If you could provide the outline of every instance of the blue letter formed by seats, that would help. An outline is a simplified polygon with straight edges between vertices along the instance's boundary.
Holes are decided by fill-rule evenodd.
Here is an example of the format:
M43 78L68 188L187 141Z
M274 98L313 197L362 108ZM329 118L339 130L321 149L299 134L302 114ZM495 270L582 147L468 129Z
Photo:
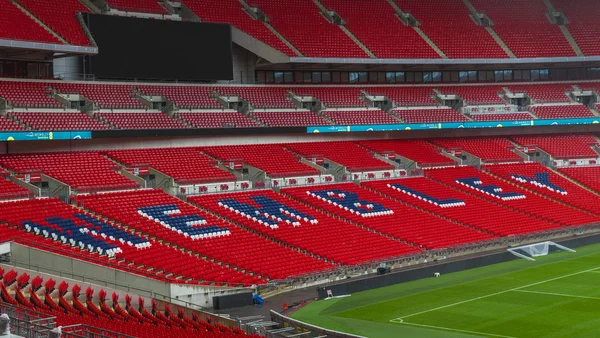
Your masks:
M553 192L556 192L563 195L567 195L567 191L556 185L551 182L549 175L549 173L545 172L534 173L534 177L529 177L521 175L513 174L509 176L518 181L523 183L527 183L527 182L540 187L545 188Z
M325 189L327 190L311 191L307 191L307 194L317 198L354 214L360 215L362 217L373 217L385 215L390 215L394 213L392 210L386 208L380 204L360 199L357 193L345 191L340 189Z
M427 202L434 205L438 206L442 208L448 208L452 207L465 206L465 202L456 198L440 199L418 191L404 186L400 184L388 184L387 186L395 190L399 191L408 195Z
M182 213L176 204L165 205L142 207L137 209L139 214L146 218L154 221L169 229L193 240L225 236L230 234L229 229L216 226L204 226L208 222L197 214L180 216L174 216Z
M513 192L503 192L501 188L495 185L483 185L482 181L477 177L468 178L456 179L456 182L460 184L468 187L475 190L502 200L511 200L524 199L527 197L525 195Z
M59 217L46 218L47 225L23 220L22 225L25 230L63 243L73 246L78 246L80 249L98 253L112 257L123 250L118 245L110 242L119 242L124 245L134 246L141 249L151 246L147 239L140 237L125 230L106 223L84 214L74 214L73 217L82 221L76 224L74 219L66 219Z
M302 222L316 224L319 222L313 217L305 214L291 207L271 199L265 196L252 196L250 199L260 206L256 207L232 198L224 199L218 201L219 205L232 211L273 229L277 229L281 223L290 224L294 226L300 226Z

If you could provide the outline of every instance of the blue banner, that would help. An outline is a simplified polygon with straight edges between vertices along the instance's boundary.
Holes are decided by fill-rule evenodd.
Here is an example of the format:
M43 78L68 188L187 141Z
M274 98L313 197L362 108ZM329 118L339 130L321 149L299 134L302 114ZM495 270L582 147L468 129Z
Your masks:
M33 131L27 132L0 132L0 141L32 141L55 140L68 140L91 139L92 135L91 131L57 131L53 132Z
M600 124L600 118L573 118L571 119L537 120L492 121L478 121L456 122L429 123L417 124L396 124L374 125L333 126L315 126L307 127L307 133L324 133L347 132L391 131L416 130L443 129L454 129L469 128L473 129L490 128L516 127L566 125L581 125Z

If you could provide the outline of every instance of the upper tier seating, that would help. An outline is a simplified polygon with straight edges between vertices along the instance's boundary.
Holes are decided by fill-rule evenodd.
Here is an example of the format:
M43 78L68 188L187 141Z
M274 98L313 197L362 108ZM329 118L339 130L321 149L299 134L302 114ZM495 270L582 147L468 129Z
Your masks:
M190 123L196 128L246 128L261 127L261 125L239 112L236 111L232 112L183 112L177 113L177 116Z
M247 285L265 283L260 279L185 253L106 222L79 209L55 199L35 199L4 203L0 209L0 229L6 229L8 224L13 227L7 237L11 238L21 244L62 255L68 256L163 281L182 283L190 278L189 283L208 285L230 284L234 286L241 284ZM96 234L91 231L81 231L80 229L93 229ZM62 241L61 236L65 236L66 244ZM39 235L34 229L38 227ZM48 237L45 236L44 231L48 232ZM109 236L115 237L113 241ZM132 223L125 226L131 227ZM91 197L100 195L88 195Z
M395 202L391 200L352 183L339 184L320 186L282 189L282 193L290 196L352 222L408 242L421 248L432 249L446 248L464 244L473 243L493 239L491 235L467 228ZM356 206L357 202L361 206Z
M149 94L162 95L167 99L174 102L177 107L181 109L222 109L223 107L220 103L210 97L211 94L215 87L203 86L183 86L177 85L169 86L147 85L136 85L135 87L145 94Z
M480 12L485 12L494 24L493 28L515 55L521 58L567 56L576 56L574 51L560 30L558 26L551 24L546 16L548 9L542 0L533 0L525 2L518 0L471 0L472 5Z
M373 233L337 219L294 200L269 190L226 194L213 194L194 197L190 197L189 200L244 226L269 237L328 260L346 265L353 265L416 253L418 249L380 235ZM257 215L257 218L248 218L244 215ZM281 221L275 220L274 216L280 217ZM265 213L274 217L265 216ZM290 213L297 215L291 217Z
M273 144L263 144L261 145L245 145L225 146L203 147L201 150L212 156L227 162L234 160L241 160L247 164L264 171L271 177L287 177L313 175L319 175L319 171L305 164L301 163L298 156L287 150L283 149L281 145Z
M530 109L538 118L543 119L566 118L575 118L596 117L585 105L581 104L576 105L549 106L540 106L530 107Z
M10 114L22 122L32 127L33 129L43 131L58 131L81 130L104 130L111 129L110 127L90 117L84 113L78 112L14 112Z
M80 46L89 46L90 42L86 36L76 16L77 13L88 13L91 11L78 0L45 1L35 0L18 0L18 2L32 14L58 34L70 44Z
M425 176L452 186L456 189L478 197L528 214L532 220L536 218L546 220L552 223L564 226L579 226L598 222L600 218L583 211L550 200L537 194L531 193L510 183L490 175L473 167L456 167L458 168L431 169L425 170Z
M392 111L397 115L404 121L408 123L440 122L459 122L470 121L466 117L457 111L451 108L444 108L440 109L429 109L407 110L396 110Z
M0 11L2 14L2 20L0 20L0 38L11 40L19 40L40 42L56 44L62 44L62 42L35 22L33 19L28 16L9 0L0 0Z
M310 0L296 0L283 2L279 0L253 0L252 3L265 13L269 19L269 23L305 56L314 57L368 58L369 56L347 35L336 25L328 22L320 13L318 7Z
M369 87L365 90L372 95L385 95L399 106L437 106L439 103L431 97L434 94L433 87L417 86L408 87L387 86L383 87Z
M138 184L115 172L118 166L114 163L95 152L73 152L71 153L55 153L12 155L5 155L0 157L0 164L5 167L17 172L23 173L28 171L32 172L39 171L68 185L72 188L81 192L88 191L96 191L139 188Z
M287 108L294 109L298 107L284 96L288 93L288 89L280 87L256 87L246 86L234 87L224 86L222 87L216 87L212 89L224 96L239 96L250 103L255 108L277 108L282 109Z
M273 127L285 127L308 126L314 126L331 125L331 123L313 112L307 111L289 111L275 112L269 111L271 112L254 112L253 115L267 125Z
M145 300L139 296L137 307L132 304L132 298L128 293L125 297L125 303L122 308L117 293L112 293L112 306L108 305L107 292L102 289L98 291L98 298L96 302L95 290L89 287L85 290L85 295L82 294L82 287L77 284L71 286L63 280L56 288L57 281L50 278L45 281L40 275L31 276L26 273L18 274L15 270L5 271L0 268L0 289L3 302L16 306L15 311L10 315L15 317L30 316L34 318L44 318L53 317L55 325L63 327L63 335L72 335L72 331L65 328L70 327L79 329L78 325L86 325L89 332L100 332L104 336L118 336L122 334L144 338L160 336L166 338L182 337L210 338L229 338L248 337L259 338L259 335L247 335L239 328L228 328L217 323L212 325L205 321L200 320L196 314L189 318L182 309L178 309L176 314L167 303L161 311L155 299L151 300L151 310L146 309Z
M339 125L353 125L376 124L396 124L401 123L401 121L381 110L358 110L346 111L342 110L330 111L323 111L322 113Z
M389 180L364 182L361 184L409 205L424 209L435 214L481 230L497 236L506 236L524 234L549 230L559 227L558 225L519 213L491 202L485 201L440 184L423 177Z
M573 90L572 84L559 83L555 84L547 84L525 85L508 85L507 87L514 93L527 93L535 102L540 103L569 102L571 102L569 98L564 92L568 90Z
M554 157L558 159L581 158L598 158L599 154L594 151L590 146L594 144L598 144L598 142L593 136L585 135L553 135L549 136L513 136L512 139L517 143L523 146L536 146Z
M336 11L346 22L344 26L350 30L367 48L379 58L413 58L436 59L440 57L416 32L412 27L404 25L395 15L394 9L384 0L356 1L332 0L324 0L320 2L328 9ZM377 26L377 31L372 30Z
M456 163L447 157L440 154L438 147L424 140L378 140L374 141L361 141L360 144L364 147L380 153L392 152L416 162L422 167L427 166L438 166L453 165Z
M449 138L445 139L437 139L432 142L448 150L461 150L480 158L484 161L489 162L496 162L519 161L523 160L518 154L511 151L510 149L515 147L507 139L501 138L467 138L463 139L453 138Z
M600 3L596 1L580 0L551 0L557 11L564 13L569 20L568 29L582 51L584 55L589 56L596 55L600 55L600 46L597 42L597 37L600 33L600 25L595 14L600 12Z
M161 112L124 112L117 111L113 112L104 112L96 113L96 116L102 120L106 121L117 128L126 130L145 129L186 129L188 128L184 123Z
M241 4L238 0L182 0L182 2L196 14L204 22L208 22L227 23L289 56L298 56L290 48L260 21L252 19L247 13L243 11Z
M276 279L284 279L291 276L333 268L332 265L284 247L215 217L175 198L159 190L140 191L93 195L89 195L78 199L78 203L86 208L102 214L118 222L128 224L144 234L156 237L166 243L185 248L208 258L239 268L247 274L261 275L265 278ZM235 282L251 283L257 278L248 277L244 280ZM167 215L163 213L171 210L180 212ZM168 227L156 221L158 216ZM197 202L196 198L190 198L191 202ZM204 208L209 206L200 203ZM191 222L195 225L185 224ZM220 197L227 195L215 195Z
M438 87L437 89L446 94L456 94L465 100L468 105L504 104L506 103L498 94L503 92L502 86L492 85L470 85L468 86L450 86Z
M355 172L374 170L386 170L394 168L391 165L373 157L367 150L351 142L327 142L325 143L317 142L311 143L292 143L284 145L287 148L306 157L318 156L319 155L344 166L350 171Z
M106 0L106 2L111 8L123 11L130 12L148 13L157 14L169 14L162 6L160 6L156 0Z
M62 93L70 94L71 93L77 93L82 95L98 104L102 109L120 109L131 108L142 109L147 107L132 97L133 86L130 84L108 84L86 83L66 83L58 82L50 84L53 87L57 89Z
M340 107L366 107L366 103L360 99L361 93L359 87L297 87L291 89L294 93L300 96L312 96L319 100L327 106L331 108Z
M119 162L131 168L149 166L154 169L173 178L180 183L184 182L188 184L235 181L236 179L234 175L216 167L216 161L209 157L200 153L200 150L193 148L161 148L157 149L121 150L106 151L105 154Z
M559 168L558 170L562 173L570 177L578 182L583 184L587 187L592 189L600 194L600 166L590 166L582 167L578 166L576 167L571 167Z
M507 58L507 55L484 27L477 26L470 16L470 11L462 0L444 0L432 1L410 0L395 0L396 4L405 12L411 13L420 23L419 28L450 58ZM452 20L448 20L448 13L452 13Z
M0 115L0 130L3 131L24 131L27 129L26 128L9 118Z
M501 176L527 189L532 190L556 200L558 200L581 209L600 215L600 203L598 203L598 195L591 193L538 163L528 163L524 164L491 165L487 166L483 169L496 175Z
M1 168L0 169L0 200L7 200L16 199L27 198L33 195L30 191L8 180L7 176L8 172Z
M9 104L18 107L54 108L64 108L64 106L45 93L47 92L46 88L50 83L39 82L35 81L34 82L14 81L0 81L0 97L5 98Z
M497 114L493 113L477 114L472 114L471 117L476 121L505 121L526 120L530 120L534 118L528 113L524 112L522 113L513 113Z

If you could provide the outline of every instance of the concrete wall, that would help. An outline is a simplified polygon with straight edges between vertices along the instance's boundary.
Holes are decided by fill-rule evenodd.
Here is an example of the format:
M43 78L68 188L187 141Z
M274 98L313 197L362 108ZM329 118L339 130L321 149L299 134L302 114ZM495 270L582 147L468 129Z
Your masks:
M198 305L204 308L212 308L213 304L212 298L216 296L222 296L235 294L252 292L252 288L227 289L208 287L201 287L193 285L171 284L170 287L170 292L171 298L176 299L172 302L177 303L175 300L179 300Z
M66 57L53 60L53 70L55 76L59 76L67 80L77 80L81 79L81 74L83 74L83 57Z

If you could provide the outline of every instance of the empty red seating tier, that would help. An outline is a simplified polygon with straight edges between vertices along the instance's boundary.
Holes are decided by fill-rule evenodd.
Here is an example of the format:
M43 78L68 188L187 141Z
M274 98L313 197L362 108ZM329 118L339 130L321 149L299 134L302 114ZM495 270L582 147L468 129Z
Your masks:
M334 262L346 265L354 265L362 263L379 261L388 258L418 253L418 249L352 225L269 190L262 191L189 197L191 201L200 205L246 227L282 242ZM310 217L318 223L302 220L296 226L279 221L279 226L275 228L261 224L223 206L219 205L219 201L233 199L239 203L261 207L252 199L258 197L264 197Z
M9 118L4 116L0 115L0 130L5 131L24 131L27 129L26 128Z
M90 42L86 36L76 16L77 13L88 13L91 11L79 1L75 0L47 1L31 0L20 0L17 2L24 7L32 14L58 34L70 44L80 46L89 46Z
M377 140L375 141L364 141L358 142L364 147L372 150L381 154L391 152L411 160L417 162L419 166L441 166L454 165L456 162L445 156L441 155L438 147L424 140Z
M393 198L401 202L424 210L485 232L499 236L505 236L518 235L556 229L558 225L528 216L501 206L463 193L423 177L364 182L361 184ZM438 200L456 199L465 205L457 205L443 208L430 202L403 192L407 188Z
M196 128L249 128L262 127L262 126L241 113L236 111L237 112L183 112L177 113L177 116L191 124Z
M509 149L516 147L506 139L502 138L460 138L437 139L433 140L434 143L448 150L461 150L480 158L487 162L523 161L523 158Z
M145 190L116 193L89 195L77 199L78 203L88 209L101 214L120 223L128 224L144 234L155 237L165 243L189 250L211 259L215 259L219 262L237 267L248 274L261 275L265 278L274 279L284 279L292 276L330 269L334 266L290 249L217 218L204 211L181 201L159 190ZM197 215L206 221L206 225L199 225L194 227L216 226L228 229L229 235L194 240L143 216L138 212L138 208L163 205L176 205L180 212L174 217ZM198 203L204 207L209 207L194 197L190 197L191 202ZM245 283L256 282L255 278L244 280ZM227 195L214 195L214 199L221 198ZM214 210L220 214L224 210ZM187 265L193 269L192 264Z
M597 42L597 38L600 34L600 25L595 14L600 12L600 3L595 1L579 0L552 0L552 3L557 11L564 13L569 20L568 29L585 56L600 55L600 46Z
M582 104L578 104L576 105L548 106L540 106L530 107L530 109L538 118L543 119L566 118L573 118L596 117L587 107Z
M562 33L558 25L551 24L546 16L548 10L543 0L534 0L525 2L518 0L472 0L472 5L480 12L486 13L494 24L493 28L515 55L521 58L567 56L576 56L574 51Z
M9 104L18 107L55 108L63 108L65 107L48 95L46 87L50 86L50 83L34 81L14 81L0 81L0 97L5 98Z
M547 84L525 85L507 85L511 92L516 93L526 93L537 103L546 103L571 102L565 92L573 90L572 84L557 83L555 84Z
M567 167L557 169L563 174L564 174L600 194L600 166L586 166L584 167L578 166L576 167Z
M427 1L415 0L395 0L396 4L405 12L411 13L420 23L419 28L450 58L507 58L508 56L487 31L484 27L476 25L470 16L470 9L460 0ZM448 20L448 13L452 13L452 20Z
M289 89L301 97L311 96L319 100L327 106L331 108L340 107L367 107L366 103L360 99L361 93L359 87L316 87L314 86L310 87L297 87Z
M129 167L149 166L158 171L173 178L180 183L192 184L218 182L230 182L236 180L235 176L230 173L216 167L216 161L205 155L200 153L200 150L193 148L161 148L157 149L122 150L106 151L105 154L119 162Z
M227 86L221 87L214 87L213 90L224 96L238 96L247 101L255 108L281 108L279 109L289 108L293 109L298 107L293 102L287 99L288 89L280 87L250 86L237 86L235 87Z
M283 145L287 148L306 157L321 156L346 167L349 171L356 172L364 171L385 170L393 169L393 166L376 158L366 149L358 145L351 142L322 142L300 143L291 143Z
M247 164L266 172L270 177L288 177L314 175L320 175L319 171L301 162L299 156L285 149L281 145L275 144L264 144L262 145L244 145L224 146L202 147L202 151L221 160L225 161L227 165L229 161L236 160L241 160Z
M468 105L498 104L502 105L507 103L498 94L504 92L502 86L492 85L483 85L477 84L479 85L451 86L443 86L436 88L444 94L456 94L466 101Z
M247 13L243 11L242 6L238 0L221 0L217 1L211 0L182 0L182 2L197 15L204 22L228 23L240 30L276 49L289 56L297 56L295 52L290 48L260 21L252 19ZM251 7L254 4L250 3Z
M90 83L78 83L54 82L49 84L60 92L68 94L73 93L81 94L90 100L98 104L102 109L124 109L131 108L142 109L147 107L132 97L132 93L134 86L131 84L112 84Z
M161 112L121 112L117 111L115 112L104 112L96 113L97 117L113 125L119 129L129 130L142 129L186 129L188 128L184 123Z
M461 191L498 204L503 205L511 209L523 212L529 215L531 219L539 218L558 225L565 226L576 226L585 225L598 222L599 218L591 215L587 212L563 205L541 196L524 190L513 184L497 178L485 172L478 170L473 167L456 167L458 168L429 169L425 171L425 175L429 178L452 186ZM457 181L461 179L478 179L482 182L475 187L470 187ZM487 186L489 190L493 188L494 193L507 197L501 198L493 195L490 191L480 191L475 189L483 189Z
M168 14L168 12L154 0L106 0L106 3L112 8L119 10L130 12L136 12L158 14Z
M70 186L74 189L80 191L93 191L127 189L138 188L138 184L115 172L119 166L95 152L74 152L70 153L53 153L18 155L5 155L0 157L0 164L16 172L39 171Z
M502 114L492 113L483 113L481 114L471 114L471 118L476 121L507 121L526 120L530 120L534 118L528 113L506 113Z
M282 189L282 193L290 196L349 221L408 242L421 248L430 249L446 248L465 244L491 240L494 236L456 224L398 203L352 183L297 188ZM330 192L338 195L333 191L340 191L344 194L355 193L361 202L380 205L387 213L371 217L363 217L356 213L332 204L334 202L339 203L348 196L334 196L324 200L312 195L316 192L323 194ZM369 209L355 208L361 212L368 213Z
M7 224L21 230L13 230L11 238L21 244L62 255L72 257L164 281L172 282L181 282L191 278L191 283L202 283L206 285L215 284L244 284L248 285L265 282L257 278L188 254L141 236L150 243L150 247L140 248L131 247L109 238L102 238L107 243L112 244L122 249L122 253L116 253L114 259L110 259L107 255L89 251L69 244L63 244L61 240L55 241L50 237L46 238L41 235L36 235L32 232L25 232L24 222L32 222L52 227L46 219L57 217L71 221L80 227L88 227L85 223L73 215L80 214L90 215L72 206L55 199L36 199L3 203L3 208L0 208L0 229L7 228Z
M590 146L599 143L593 136L585 135L553 135L551 136L517 136L511 137L515 142L523 146L535 146L548 153L557 159L594 158L598 158L599 154L594 151Z
M325 0L320 2L329 10L333 10L341 16L345 22L345 26L373 53L379 58L393 58L398 59L409 58L436 59L440 57L416 32L412 27L404 25L395 15L394 9L384 0L359 1ZM377 33L372 29L377 27Z
M444 108L442 109L429 109L407 110L394 110L393 113L397 115L404 121L408 123L440 122L464 122L470 120L457 111L453 109L449 108Z
M305 56L312 57L368 58L370 57L347 35L335 24L330 23L321 15L319 7L310 0L299 0L282 2L278 0L255 0L251 3L264 12L269 19L269 23Z
M112 128L90 117L84 113L78 112L14 112L10 114L20 121L32 127L33 129L43 131L58 131L81 130L107 130Z
M0 200L20 199L29 197L33 195L29 190L22 187L8 180L8 178L4 176L7 172L4 169L0 168Z
M323 111L322 113L337 124L340 125L353 125L376 124L397 124L402 122L391 115L381 110L350 110L346 111L342 110L337 110L335 111Z
M382 87L368 87L364 89L371 95L384 95L388 98L393 101L399 106L404 106L408 107L413 106L437 106L439 103L431 97L436 92L432 91L434 87L426 86L412 86L408 87L404 86L384 86Z
M528 163L524 164L516 164L496 165L484 166L485 170L502 177L529 190L535 191L550 198L561 201L577 208L589 211L594 213L600 216L600 203L598 203L599 196L588 191L575 184L538 163ZM548 181L545 181L541 178L536 177L536 174L548 175Z
M135 87L145 94L162 95L167 99L175 103L176 106L181 109L208 109L223 108L223 106L210 96L215 89L215 87L207 86L191 86L173 85L169 86L151 85L136 85Z
M22 11L10 0L0 0L0 12L2 12L2 20L0 20L0 38L4 39L40 42L56 44L62 44L62 42L39 25Z
M254 112L253 116L257 118L269 126L274 127L284 127L307 126L313 126L332 125L328 121L312 112L300 111L288 111L276 112L270 111L268 112Z

